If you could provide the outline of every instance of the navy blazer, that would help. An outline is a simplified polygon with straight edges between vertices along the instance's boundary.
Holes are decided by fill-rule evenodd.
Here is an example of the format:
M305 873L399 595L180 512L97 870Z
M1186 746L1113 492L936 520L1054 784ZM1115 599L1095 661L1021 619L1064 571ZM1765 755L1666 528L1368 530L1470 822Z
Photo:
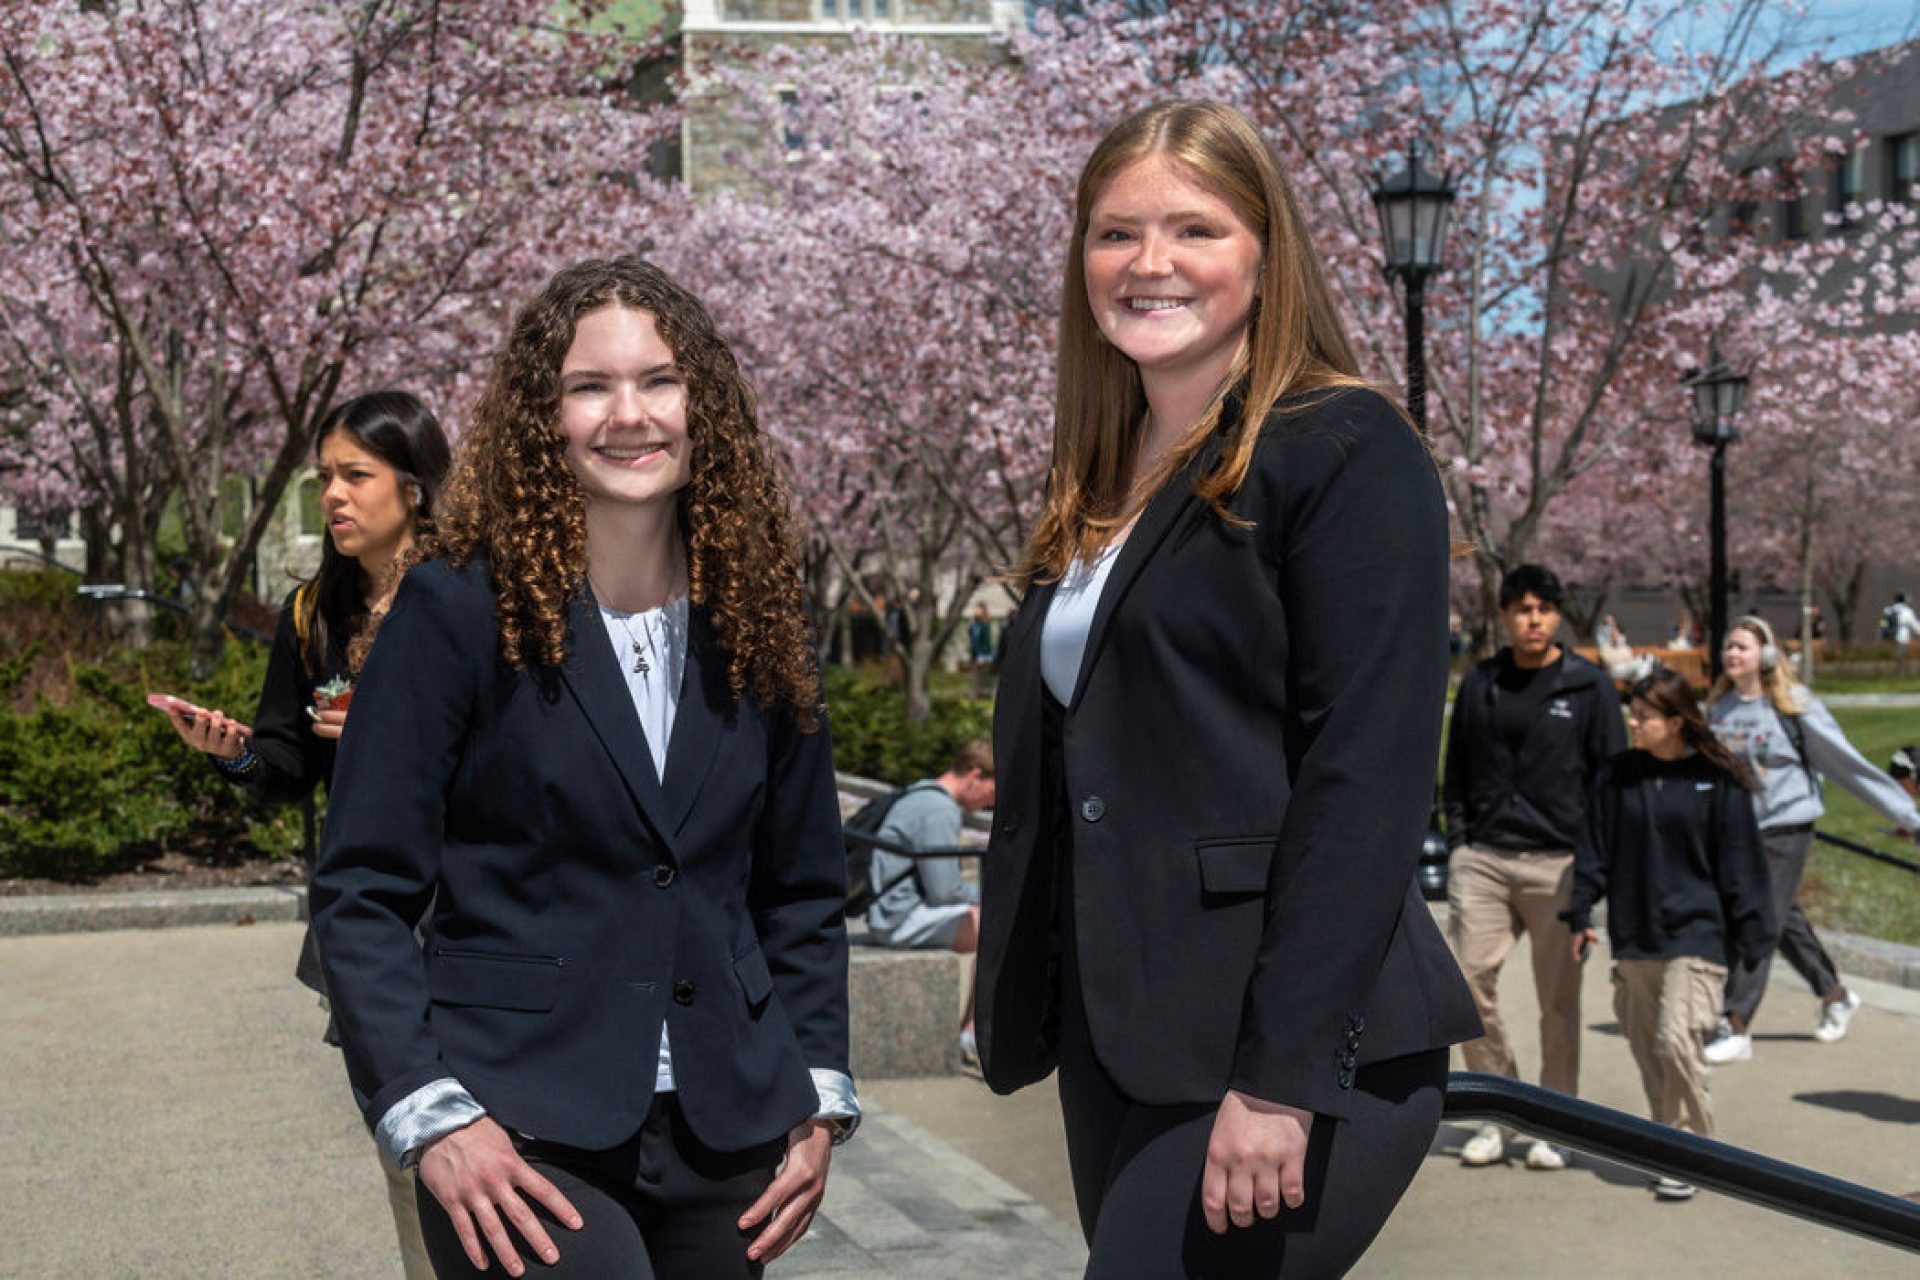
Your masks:
M1145 1104L1217 1103L1227 1089L1337 1117L1347 1112L1357 1066L1473 1038L1481 1031L1468 991L1413 881L1432 796L1447 678L1448 521L1434 465L1405 419L1373 391L1348 390L1276 411L1264 429L1244 485L1228 506L1251 527L1230 526L1192 495L1190 478L1220 455L1217 439L1149 502L1116 558L1097 605L1077 682L1058 731L1064 797L1045 786L1041 631L1055 585L1033 587L1013 620L995 710L996 822L984 863L977 1020L986 1082L1004 1092L1044 1076L1054 1064L1057 830L1070 830L1078 968L1095 1052L1125 1094ZM1238 399L1224 413L1222 437L1237 425Z
M809 1067L847 1071L845 863L827 729L808 734L727 689L724 656L701 609L692 609L689 652L663 780L658 779L629 693L590 597L571 604L569 659L561 668L509 668L499 656L494 592L484 559L462 568L431 561L406 575L357 686L312 892L312 913L354 1088L370 1126L422 1084L453 1075L507 1128L593 1150L614 1146L641 1128L652 1099L662 1024L669 1027L678 1096L695 1135L713 1149L738 1150L778 1138L819 1108ZM411 930L431 901L423 950Z

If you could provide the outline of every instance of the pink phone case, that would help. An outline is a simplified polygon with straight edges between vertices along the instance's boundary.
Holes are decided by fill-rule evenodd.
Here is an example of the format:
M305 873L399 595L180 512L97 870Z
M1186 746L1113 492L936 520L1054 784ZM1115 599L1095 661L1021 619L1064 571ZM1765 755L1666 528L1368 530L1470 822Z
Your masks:
M159 693L149 693L146 697L146 702L151 706L164 712L177 710L190 717L205 714L203 709L174 695Z

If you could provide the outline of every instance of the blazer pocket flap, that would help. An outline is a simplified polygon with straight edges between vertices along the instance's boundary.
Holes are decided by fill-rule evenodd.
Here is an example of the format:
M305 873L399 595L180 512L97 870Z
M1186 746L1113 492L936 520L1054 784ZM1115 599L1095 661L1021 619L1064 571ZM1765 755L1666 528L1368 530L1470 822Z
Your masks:
M451 1005L466 1005L535 1012L551 1011L555 1001L562 963L556 958L501 955L439 953L433 957L429 975L429 991L434 1002Z
M765 1002L773 991L773 981L762 950L758 945L734 959L733 968L749 1007L756 1008Z
M1215 894L1244 894L1264 892L1268 885L1268 877L1275 846L1274 837L1198 841L1195 847L1203 892Z

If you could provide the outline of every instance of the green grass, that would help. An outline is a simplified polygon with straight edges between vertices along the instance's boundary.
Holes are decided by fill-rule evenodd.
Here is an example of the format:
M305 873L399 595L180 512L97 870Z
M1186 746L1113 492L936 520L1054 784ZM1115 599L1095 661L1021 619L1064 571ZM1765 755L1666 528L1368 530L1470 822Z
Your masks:
M1846 851L1816 843L1801 894L1802 906L1817 925L1920 946L1920 876ZM1853 743L1875 766L1883 766L1894 748L1920 739L1920 708L1834 708L1834 714ZM1826 813L1818 829L1920 862L1920 847L1882 832L1889 825L1881 815L1839 787L1829 784L1825 792Z
M1830 675L1823 669L1815 674L1815 693L1820 696L1859 693L1920 693L1920 678L1913 675L1835 673Z

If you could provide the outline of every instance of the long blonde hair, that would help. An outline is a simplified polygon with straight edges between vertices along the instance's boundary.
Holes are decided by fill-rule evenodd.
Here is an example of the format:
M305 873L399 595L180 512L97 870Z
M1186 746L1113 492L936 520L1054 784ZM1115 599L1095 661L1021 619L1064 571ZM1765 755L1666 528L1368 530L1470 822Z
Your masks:
M1744 631L1765 648L1774 649L1775 659L1771 666L1763 665L1760 673L1763 689L1776 711L1783 715L1802 715L1808 710L1801 697L1806 691L1792 679L1771 625L1758 616L1748 615L1735 620L1729 627L1729 635L1734 630ZM1708 693L1707 704L1710 708L1735 687L1733 680L1724 671L1716 679Z
M1090 155L1079 179L1073 230L1066 257L1058 346L1054 447L1045 504L1014 578L1022 586L1059 577L1076 557L1090 557L1168 478L1183 471L1220 422L1225 390L1245 385L1244 412L1217 466L1194 482L1194 491L1224 520L1244 524L1225 509L1246 478L1262 427L1273 406L1285 397L1366 384L1290 186L1270 145L1246 116L1221 102L1169 101L1138 111L1111 130ZM1263 248L1245 352L1207 412L1136 490L1131 482L1146 404L1139 368L1101 334L1087 297L1083 252L1093 206L1119 172L1144 158L1163 155L1224 200L1257 236Z

